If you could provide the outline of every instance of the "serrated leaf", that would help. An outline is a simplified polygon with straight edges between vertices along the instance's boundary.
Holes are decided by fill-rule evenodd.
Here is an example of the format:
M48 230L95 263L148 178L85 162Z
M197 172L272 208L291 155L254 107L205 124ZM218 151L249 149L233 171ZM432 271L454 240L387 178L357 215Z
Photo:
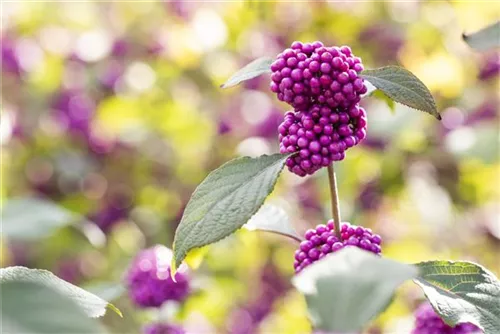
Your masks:
M259 230L279 234L293 239L300 242L302 239L291 225L289 218L285 211L280 207L270 204L264 204L259 210L244 226L247 230Z
M252 79L262 74L271 72L270 67L273 61L273 59L269 57L262 57L253 61L242 68L238 71L225 82L220 88L227 88L235 86L244 81Z
M483 329L485 334L495 334L500 333L500 282L491 272L479 265L471 262L462 261L458 262L448 261L430 261L416 264L420 271L419 277L415 281L423 290L427 298L437 312L448 325L454 326L460 323L469 322Z
M416 277L418 272L416 267L380 257L355 247L348 247L329 255L307 267L294 277L292 281L296 288L305 295L311 320L316 328L322 330L330 332L348 333L357 332L387 307L391 300L397 287L405 281Z
M84 220L84 218L50 201L36 198L15 198L7 200L1 210L2 222L2 233L7 237L11 239L28 240L42 239L51 235L58 229L75 222L79 220Z
M474 33L468 35L462 34L463 39L470 47L480 51L484 51L495 48L500 47L500 21L497 22L478 31Z
M109 308L109 303L101 298L74 285L59 278L47 270L33 269L26 268L26 267L15 266L0 269L0 285L10 282L25 282L38 284L49 288L72 300L76 305L80 307L85 314L90 317L100 317L104 315L108 306ZM115 306L110 307L121 316L121 313Z
M255 158L243 157L232 160L210 173L207 177L196 189L187 205L180 223L176 231L174 241L174 268L179 266L189 250L213 243L226 237L242 227L261 206L266 198L272 191L288 155L276 154L269 156L265 155Z
M2 333L9 334L70 334L93 333L106 333L105 329L100 325L96 319L89 318L81 308L72 299L68 298L59 292L47 286L28 281L2 281L0 285L1 289L1 323Z
M439 120L441 119L436 106L434 99L426 86L413 74L404 68L397 66L389 66L376 69L362 71L361 76L394 101L415 109L426 112L434 116Z

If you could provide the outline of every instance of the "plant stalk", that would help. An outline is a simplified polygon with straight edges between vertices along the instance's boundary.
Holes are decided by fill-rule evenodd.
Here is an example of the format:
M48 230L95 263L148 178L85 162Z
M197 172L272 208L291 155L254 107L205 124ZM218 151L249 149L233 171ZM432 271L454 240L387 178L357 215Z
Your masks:
M333 167L333 163L327 167L328 173L330 190L332 210L332 218L334 221L335 233L338 239L342 241L340 229L340 225L341 219L339 203L338 191L336 177L335 172Z

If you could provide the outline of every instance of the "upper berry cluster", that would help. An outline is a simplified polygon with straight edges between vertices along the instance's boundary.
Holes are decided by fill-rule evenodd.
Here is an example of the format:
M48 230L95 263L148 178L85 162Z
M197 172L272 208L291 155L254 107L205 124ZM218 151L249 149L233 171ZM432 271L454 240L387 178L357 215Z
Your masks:
M335 47L325 47L320 41L310 43L295 42L280 54L271 66L272 73L270 89L276 93L279 99L288 103L294 108L294 112L286 112L284 121L279 127L280 153L298 153L287 160L288 169L299 176L310 175L334 161L342 160L345 156L345 150L357 144L366 137L366 111L359 106L360 96L368 91L363 80L358 74L364 69L360 58L354 56L349 46Z
M271 90L277 94L279 100L286 102L296 109L307 109L313 104L325 104L332 108L342 107L347 108L359 102L361 94L366 93L367 89L362 79L357 74L363 70L363 66L359 57L355 57L348 46L336 47L326 47L319 41L304 44L296 41L287 49L277 56L276 61L271 65L272 75Z

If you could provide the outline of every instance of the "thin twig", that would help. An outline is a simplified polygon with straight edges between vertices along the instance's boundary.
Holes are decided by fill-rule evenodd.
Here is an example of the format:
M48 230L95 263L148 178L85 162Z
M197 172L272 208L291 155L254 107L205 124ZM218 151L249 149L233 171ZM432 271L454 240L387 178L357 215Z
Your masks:
M341 240L340 224L341 220L339 202L337 185L335 172L333 167L333 163L327 167L328 171L329 182L331 198L332 212L332 217L334 221L335 233L338 239Z

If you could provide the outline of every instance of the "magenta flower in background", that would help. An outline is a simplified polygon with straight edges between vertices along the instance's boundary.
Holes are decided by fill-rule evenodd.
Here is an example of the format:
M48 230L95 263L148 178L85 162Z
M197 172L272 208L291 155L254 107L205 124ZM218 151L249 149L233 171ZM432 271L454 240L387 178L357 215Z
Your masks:
M148 325L143 328L143 333L146 334L185 334L185 331L180 327L175 325L162 323L154 323Z
M182 265L175 274L175 283L170 276L170 265L172 257L172 251L166 247L161 245L156 246L140 251L132 262L128 271L125 279L130 298L139 307L159 307L168 300L181 301L185 299L190 292L189 279L186 266Z
M19 61L15 51L15 41L5 36L3 36L0 41L1 47L1 60L2 72L8 72L17 75L21 75L21 69Z
M500 53L493 53L489 55L486 58L481 61L482 65L479 72L478 77L481 80L488 80L497 76L500 72Z
M274 303L285 294L290 287L289 281L280 273L278 269L273 263L269 262L262 269L259 285L251 300L247 302L245 306L236 308L231 314L228 320L227 329L229 334L248 334L257 333L260 323L272 312Z
M90 132L90 125L95 109L95 103L85 92L78 90L62 90L54 97L52 105L54 111L56 120L60 122L68 131L80 133L85 135Z
M127 218L130 210L130 205L126 204L121 200L114 200L107 204L99 211L89 216L89 219L93 222L105 233L109 233L115 225L116 225Z
M419 306L415 312L415 327L411 333L412 334L463 334L482 333L482 331L476 326L470 323L463 323L456 326L452 327L446 324L437 314L429 303L424 303Z

